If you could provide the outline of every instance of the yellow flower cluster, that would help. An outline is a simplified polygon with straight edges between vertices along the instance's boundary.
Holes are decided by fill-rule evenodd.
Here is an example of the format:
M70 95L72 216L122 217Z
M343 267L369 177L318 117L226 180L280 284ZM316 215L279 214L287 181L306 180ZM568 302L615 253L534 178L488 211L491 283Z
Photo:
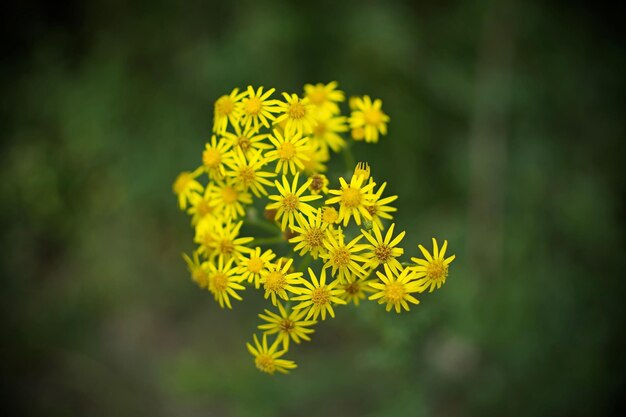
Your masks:
M374 300L399 313L419 303L414 294L440 288L446 281L449 265L456 256L445 257L447 241L440 248L434 238L432 254L419 244L423 257L411 258L412 263L400 262L405 250L400 245L407 232L397 230L393 219L395 195L384 195L387 183L375 181L367 162L345 168L351 173L330 181L326 175L332 153L345 152L345 161L350 161L353 143L344 137L349 131L353 140L374 143L387 133L389 118L382 110L382 100L356 96L349 100L350 117L342 116L340 106L346 99L335 81L328 84L305 85L303 95L282 93L282 99L274 97L275 89L249 87L241 92L237 89L219 98L214 104L213 135L202 152L201 164L197 169L180 173L173 185L180 209L190 214L196 250L190 256L183 254L193 281L211 293L220 307L232 308L234 300L241 301L243 291L249 288L260 290L271 306L259 315L261 338L256 335L247 346L259 370L272 374L276 372L286 373L296 367L295 362L283 358L292 343L309 342L317 322L335 317L336 307L348 304L358 306L363 299Z

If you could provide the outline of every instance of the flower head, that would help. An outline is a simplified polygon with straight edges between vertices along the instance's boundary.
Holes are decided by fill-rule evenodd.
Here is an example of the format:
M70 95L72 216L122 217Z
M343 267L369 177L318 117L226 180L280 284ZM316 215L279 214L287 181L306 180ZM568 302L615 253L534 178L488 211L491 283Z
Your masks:
M185 171L179 174L173 185L173 192L177 195L180 209L185 209L190 198L195 192L202 192L204 188L196 179L202 172L201 168L200 168L192 172Z
M304 87L304 91L305 95L318 114L327 115L339 114L340 110L337 103L345 101L345 96L343 92L337 89L338 84L335 80L325 85L322 83L318 83L314 85L310 84L306 84Z
M215 216L216 208L210 204L210 197L213 191L214 183L209 183L202 194L197 193L195 192L189 195L189 200L190 206L186 213L192 216L191 224L195 226L202 220L211 215Z
M381 230L384 230L384 226L381 219L393 219L393 217L390 213L397 211L397 208L388 205L398 199L398 195L394 195L382 198L382 195L388 183L384 182L377 191L373 193L373 197L366 206L366 209L370 215L372 222L376 224ZM372 180L370 178L370 183L374 184Z
M361 300L365 299L367 293L375 292L373 291L375 290L368 285L376 281L369 279L355 279L338 286L345 291L339 297L343 299L348 303L352 303L359 306Z
M378 142L379 137L379 133L383 135L387 135L387 124L390 118L381 110L382 102L379 98L373 101L367 95L362 98L357 97L354 101L354 109L349 119L350 127L353 129L363 128L364 132L364 138L366 142Z
M268 137L276 149L266 152L265 156L268 161L278 161L274 172L278 173L282 171L285 175L289 171L293 176L300 170L305 170L303 162L309 159L306 153L308 149L308 137L303 137L299 134L292 136L287 135L283 136L277 129L273 130L274 135Z
M318 116L316 119L317 123L313 129L312 143L319 143L326 151L329 147L334 152L338 152L345 147L346 142L345 141L340 134L348 130L346 123L347 118L343 116L339 116L335 117L331 116Z
M273 374L277 371L286 375L291 370L296 368L297 366L294 361L282 359L280 358L288 351L285 349L278 351L279 342L277 338L272 345L268 347L267 339L267 335L263 335L262 343L260 343L256 335L254 335L254 347L249 343L246 344L248 351L254 356L256 367L261 371L269 374Z
M259 289L260 285L261 275L267 271L269 265L276 255L269 249L262 253L260 247L256 247L255 249L244 255L240 255L238 272L242 275L242 280L246 280L250 283L254 283L255 288Z
M327 311L333 319L336 316L332 307L333 304L346 304L346 301L339 297L345 290L336 288L339 282L337 279L327 285L326 281L326 270L322 268L319 281L310 266L308 269L310 280L301 279L301 283L306 287L301 290L302 295L293 297L293 301L302 301L294 307L294 310L306 309L308 312L306 316L307 319L312 317L315 321L321 314L321 319L325 320Z
M237 272L237 268L233 265L234 259L232 258L226 261L220 255L217 265L214 263L208 263L209 272L208 277L208 290L214 295L215 299L223 309L225 304L230 310L232 307L230 297L242 301L241 296L234 291L246 289L240 283L242 279Z
M273 147L264 140L268 138L268 134L258 134L259 128L257 127L251 126L242 129L237 123L234 127L235 133L227 132L223 132L223 138L233 150L239 149L247 156L252 153L257 152L262 152Z
M261 278L261 282L265 291L264 295L265 299L271 297L272 304L276 305L278 297L284 300L289 300L288 291L294 294L300 294L300 289L294 285L296 285L303 274L302 272L290 272L289 270L294 259L289 259L285 264L270 264L265 272L262 273Z
M249 190L256 196L267 195L267 192L263 186L268 186L272 187L273 185L267 178L275 177L276 173L263 171L262 168L266 163L258 151L253 154L249 154L247 158L242 150L238 148L236 153L233 153L231 161L227 163L230 169L226 172L226 176L233 178L236 185L241 190L245 192Z
M373 232L374 236L365 230L361 230L362 234L369 242L366 246L364 255L368 260L364 267L374 269L381 265L385 265L389 266L390 270L395 273L401 269L401 263L396 259L404 253L404 249L397 247L407 232L403 231L394 238L393 235L395 224L391 225L384 238L381 233L380 229L374 222L373 227Z
M227 222L215 224L211 242L210 243L210 250L209 257L212 258L218 256L228 259L240 257L242 253L248 253L252 250L245 245L253 241L253 237L239 237L239 232L243 223L242 221L235 223L229 220Z
M226 219L236 219L243 216L245 214L244 205L248 205L252 203L252 196L247 192L243 191L237 183L233 179L229 178L224 181L217 181L210 194L211 204L219 213L223 214Z
M214 109L213 132L218 133L222 133L226 131L229 121L232 126L236 126L239 124L239 120L241 116L241 105L240 101L245 94L246 93L239 93L239 89L235 88L230 94L224 95L217 99L214 105Z
M371 300L378 300L379 304L386 304L386 310L390 311L393 307L397 313L400 313L402 308L408 311L410 310L408 303L417 304L420 302L410 294L420 291L420 287L414 280L414 273L409 269L404 269L398 274L392 272L388 265L384 265L384 274L379 271L376 272L380 282L369 283L369 286L378 291L368 297Z
M319 256L325 260L324 268L331 268L333 277L338 273L337 278L343 283L351 281L357 277L364 277L366 273L361 264L367 261L367 259L357 254L363 250L365 246L357 244L363 236L359 235L347 244L345 244L343 232L342 234L340 230L335 232L331 226L327 230L327 238L325 242L327 253L323 253Z
M313 116L313 107L309 102L309 98L299 98L297 94L291 94L283 93L283 97L285 98L285 102L280 102L276 105L283 113L282 115L278 116L274 122L274 124L285 122L284 131L286 135L292 135L297 134L302 135L309 134L313 129L316 122Z
M449 264L455 259L455 254L445 259L445 253L447 249L447 239L439 251L436 239L432 237L433 247L433 252L432 256L421 244L419 248L426 260L414 257L410 259L418 265L411 268L416 273L417 282L424 290L429 287L429 292L432 292L435 288L439 289L445 282L448 275Z
M277 304L279 311L279 315L266 309L264 314L259 314L259 317L267 323L258 326L259 329L264 331L265 335L277 334L277 342L282 341L284 349L288 349L290 340L299 344L301 340L310 341L309 335L313 333L314 329L309 328L318 322L304 319L305 310L296 310L292 309L288 312L279 301Z
M288 225L294 225L296 214L301 213L308 215L313 215L315 208L307 203L321 198L323 196L315 195L303 195L310 184L310 179L298 188L298 184L299 174L296 174L291 185L289 183L285 174L282 179L282 185L276 180L275 185L281 195L271 195L267 198L275 202L267 205L267 209L276 209L275 221L280 221L282 217L281 226L281 230L285 231Z
M246 95L242 100L241 108L242 112L241 124L246 130L251 126L256 128L262 125L269 129L270 125L268 120L273 121L276 117L271 113L276 113L280 111L280 108L275 105L280 101L269 99L275 90L274 87L263 93L263 87L260 87L255 91L252 86L247 86Z
M371 220L371 215L366 208L374 198L372 191L375 184L372 182L364 185L365 179L363 175L353 175L349 184L341 176L339 179L341 186L339 190L333 189L329 190L329 194L334 196L326 200L326 204L332 204L339 203L339 215L338 220L343 222L344 227L348 225L350 218L353 216L357 225L361 225L361 217Z
M326 230L329 225L322 222L322 209L318 208L316 212L306 216L298 213L296 217L297 221L297 225L292 225L291 228L297 235L289 240L290 243L294 243L295 245L293 250L303 256L307 253L310 253L313 259L317 259L320 253L324 253L327 251L325 246L326 236Z
M225 140L221 139L217 141L216 136L212 136L211 143L206 143L202 158L203 165L205 170L211 179L223 179L225 171L225 163L230 156L228 152L230 149L230 145Z
M183 253L183 258L185 261L193 281L197 283L199 287L204 288L208 288L209 281L208 276L209 271L207 262L202 263L199 259L198 253L196 250L193 254L193 258L189 257L188 255Z

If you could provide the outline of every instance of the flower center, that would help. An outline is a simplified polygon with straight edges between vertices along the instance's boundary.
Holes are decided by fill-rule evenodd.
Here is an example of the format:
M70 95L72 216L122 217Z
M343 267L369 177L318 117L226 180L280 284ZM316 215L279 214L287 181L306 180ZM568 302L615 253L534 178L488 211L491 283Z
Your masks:
M324 232L319 228L310 228L306 233L304 237L307 243L311 247L321 247L323 243L324 237Z
M225 274L221 272L217 272L212 278L212 284L214 291L219 292L223 292L227 290L228 284L228 276Z
M247 167L242 167L239 172L239 177L244 185L248 185L252 183L253 183L256 178L256 175L254 170L250 167L245 166Z
M223 200L225 204L231 204L238 200L238 192L234 188L230 186L225 186L221 191L221 195Z
M436 281L445 279L448 275L448 265L444 264L443 260L435 259L431 262L430 262L426 271L426 276L430 279Z
M327 130L327 128L326 123L320 121L319 120L317 124L314 128L314 136L319 137L323 137L325 134Z
M293 211L297 209L299 205L299 201L298 197L294 194L293 193L289 193L283 198L282 202L282 206L285 211L289 212Z
M252 97L246 101L245 108L246 113L253 116L257 115L260 113L262 106L262 101L257 97Z
M229 255L233 253L234 249L234 245L232 241L228 239L224 239L220 241L218 249L219 249L219 252L225 255Z
M371 216L375 216L377 214L378 210L378 206L376 205L370 205L372 206L367 206L365 207L367 211Z
M306 112L306 107L299 102L294 102L296 103L292 103L288 111L289 117L292 119L301 119L305 116Z
M360 285L357 280L353 282L344 287L345 292L352 295L359 293L360 289Z
M295 156L296 150L295 146L292 143L288 142L284 142L281 146L279 150L279 155L281 159L286 160L290 160Z
M203 152L202 159L203 157L203 162L206 167L213 168L217 167L220 164L221 160L221 152L216 149L207 149Z
M293 331L295 327L295 323L291 320L287 319L283 319L280 323L279 325L282 332L289 333Z
M317 88L307 96L312 104L317 105L323 104L326 100L326 91L322 88Z
M349 186L349 187L343 190L342 198L342 202L346 207L351 208L357 207L361 201L361 193L359 189L356 189Z
M250 141L247 137L242 135L238 139L237 144L241 149L245 153L250 147Z
M369 125L375 126L381 123L382 121L382 115L380 111L375 109L371 109L366 111L365 110L364 115L365 123Z
M215 105L215 109L218 115L225 116L229 115L235 108L235 104L233 100L228 96L221 96L217 101Z
M350 260L350 252L344 247L340 248L338 248L334 251L333 251L331 260L333 264L340 267L344 267L347 266Z
M314 304L320 306L328 304L330 301L330 291L325 287L315 288L311 293L311 299L313 303Z
M258 369L265 372L272 374L275 370L275 362L271 355L262 353L255 358L255 364Z
M393 303L400 302L403 298L405 294L405 290L401 283L394 282L387 285L385 289L385 296L387 300Z
M273 271L269 273L265 276L264 288L269 291L276 292L283 290L286 283L285 277L281 272L277 271Z
M260 272L264 265L264 261L259 257L253 257L248 260L247 266L249 271L253 273L258 273Z
M374 251L376 257L381 263L385 263L386 262L391 258L392 250L388 245L384 244L383 245L377 246Z

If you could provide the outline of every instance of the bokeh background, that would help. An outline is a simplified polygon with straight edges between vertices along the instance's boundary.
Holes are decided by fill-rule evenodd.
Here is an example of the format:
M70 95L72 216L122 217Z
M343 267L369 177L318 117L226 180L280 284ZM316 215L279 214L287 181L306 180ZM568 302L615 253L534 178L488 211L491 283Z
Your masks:
M7 415L84 416L410 416L597 416L623 413L626 376L624 292L625 136L623 23L616 7L579 1L558 4L509 0L399 2L335 1L298 2L241 0L206 3L99 1L18 2L3 14L3 31L0 168L2 374ZM178 211L170 186L178 172L198 166L204 142L210 137L212 102L235 86L262 85L299 93L304 83L337 80L348 94L367 94L381 98L391 119L389 134L377 146L357 145L354 150L399 197L397 221L407 230L407 252L434 236L448 239L456 258L447 284L406 315L387 314L377 304L342 310L337 319L318 326L314 340L291 353L300 366L292 375L269 377L255 370L243 342L253 333L261 301L253 297L230 312L220 310L209 295L191 283L180 254L193 248L188 218Z

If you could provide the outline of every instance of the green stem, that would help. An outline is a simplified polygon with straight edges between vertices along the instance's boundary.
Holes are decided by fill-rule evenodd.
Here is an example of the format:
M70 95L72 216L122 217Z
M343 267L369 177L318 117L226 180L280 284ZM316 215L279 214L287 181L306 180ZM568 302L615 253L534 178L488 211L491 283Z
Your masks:
M249 218L244 221L247 225L256 227L264 230L270 232L275 235L277 232L280 233L280 229L275 225L269 222L261 220L251 219L250 220Z

